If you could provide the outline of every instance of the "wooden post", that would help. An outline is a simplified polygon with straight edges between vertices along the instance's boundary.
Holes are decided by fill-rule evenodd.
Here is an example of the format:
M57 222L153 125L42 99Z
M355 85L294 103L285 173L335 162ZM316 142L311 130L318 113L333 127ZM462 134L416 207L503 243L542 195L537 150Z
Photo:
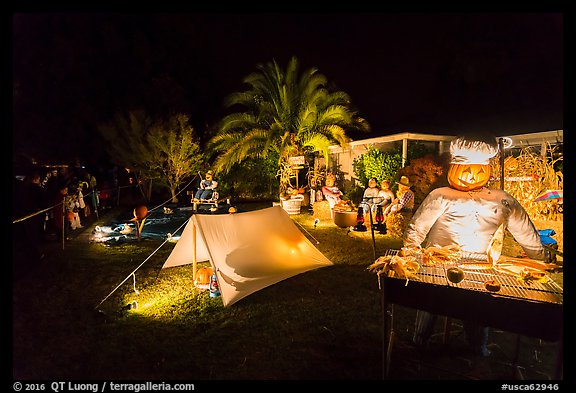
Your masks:
M145 218L140 221L141 220L136 220L137 232L137 236L139 242L141 239L141 233L143 229L144 223L146 219L147 218Z
M194 222L193 225L193 279L194 283L196 282L197 268L197 247L196 230L196 226Z
M501 190L504 190L504 138L499 138L500 161L500 186Z

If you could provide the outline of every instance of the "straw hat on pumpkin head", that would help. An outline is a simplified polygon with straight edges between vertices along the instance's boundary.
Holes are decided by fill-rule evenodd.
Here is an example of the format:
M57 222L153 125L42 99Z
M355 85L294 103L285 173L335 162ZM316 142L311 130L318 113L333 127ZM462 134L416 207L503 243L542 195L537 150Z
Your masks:
M408 177L406 176L401 176L400 180L396 184L409 188L413 185L410 182Z

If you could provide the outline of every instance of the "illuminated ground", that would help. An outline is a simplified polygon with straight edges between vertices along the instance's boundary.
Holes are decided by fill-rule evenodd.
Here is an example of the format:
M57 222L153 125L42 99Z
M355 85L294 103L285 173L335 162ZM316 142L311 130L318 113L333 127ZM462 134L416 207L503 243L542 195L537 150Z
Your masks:
M349 235L346 230L323 221L315 229L310 215L303 214L292 217L318 242L317 247L334 262L335 266L305 273L253 294L229 308L224 308L218 298L211 298L207 292L193 289L190 266L160 270L171 247L162 247L133 277L128 275L162 244L166 232L185 217L172 221L153 214L142 242L133 239L108 246L90 240L96 226L112 226L130 218L130 208L105 215L89 225L61 250L58 243L51 243L52 250L46 261L15 281L13 291L13 378L18 379L38 379L233 380L326 380L380 381L382 376L381 306L377 278L365 269L373 260L371 233ZM555 372L557 344L517 335L497 330L491 332L489 346L493 356L478 359L469 352L460 322L454 321L448 346L443 344L443 323L438 321L430 350L420 353L411 343L415 310L396 307L394 316L396 336L390 371L392 380L509 380L522 375L531 380L550 380ZM376 237L376 252L399 245L392 239L380 235ZM127 276L127 281L103 303L97 307ZM121 309L135 300L139 306L136 310ZM519 347L518 369L512 366Z

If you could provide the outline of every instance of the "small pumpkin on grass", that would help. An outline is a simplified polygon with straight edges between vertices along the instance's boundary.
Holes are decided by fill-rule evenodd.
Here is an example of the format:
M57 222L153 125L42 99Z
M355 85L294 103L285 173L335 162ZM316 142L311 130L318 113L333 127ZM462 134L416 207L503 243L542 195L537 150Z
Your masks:
M197 270L195 285L199 288L207 289L210 283L211 277L213 273L213 269L210 267L202 267Z

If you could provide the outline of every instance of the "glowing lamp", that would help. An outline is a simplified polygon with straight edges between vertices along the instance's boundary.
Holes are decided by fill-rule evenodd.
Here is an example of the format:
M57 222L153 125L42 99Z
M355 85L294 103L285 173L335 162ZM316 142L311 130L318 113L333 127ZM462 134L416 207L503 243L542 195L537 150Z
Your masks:
M364 224L365 220L364 219L364 214L363 209L362 207L358 207L356 222L356 224L354 227L354 231L358 231L363 232L368 230Z
M121 308L124 310L136 310L138 307L138 303L135 301L132 302L128 304Z
M377 228L381 234L386 234L387 230L385 222L384 223L385 218L382 207L383 206L379 205L378 204L375 218L377 223Z

